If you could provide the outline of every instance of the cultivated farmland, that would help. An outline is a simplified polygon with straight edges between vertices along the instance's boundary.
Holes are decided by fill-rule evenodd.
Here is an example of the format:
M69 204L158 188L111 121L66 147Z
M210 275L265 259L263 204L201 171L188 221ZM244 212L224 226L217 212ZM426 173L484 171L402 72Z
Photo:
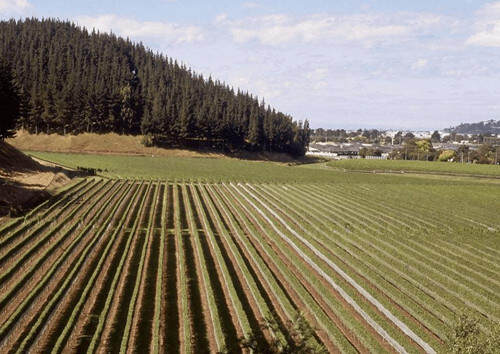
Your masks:
M289 335L287 324L300 312L316 331L312 345L322 345L331 352L431 352L443 349L444 340L458 313L466 308L479 316L484 330L500 318L500 251L498 244L500 221L496 213L481 208L481 203L472 199L451 211L429 201L429 197L445 196L442 189L407 185L405 196L398 192L398 186L333 184L212 183L153 181L89 178L75 183L23 218L17 219L0 229L0 352L126 352L188 352L238 350L238 339L253 333L262 343L273 340L285 343ZM260 325L273 316L279 326L265 329ZM473 192L477 198L488 198L489 191L479 188ZM490 207L499 207L490 194Z
M494 177L500 178L500 166L496 165L478 164L471 164L431 161L391 160L350 159L345 160L331 161L326 164L332 168L363 171L386 172L396 172L419 173L454 175Z

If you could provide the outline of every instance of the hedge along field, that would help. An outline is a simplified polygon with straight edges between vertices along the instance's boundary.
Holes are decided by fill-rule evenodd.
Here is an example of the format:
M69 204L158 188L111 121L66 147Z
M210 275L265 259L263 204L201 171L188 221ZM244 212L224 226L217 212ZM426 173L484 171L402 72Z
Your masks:
M383 183L376 177L361 174L357 182L307 183L218 182L88 178L73 184L32 213L0 230L0 352L162 352L238 351L238 338L255 334L260 349L273 339L283 344L291 339L286 323L301 313L315 330L310 345L321 345L331 352L436 352L444 350L444 342L458 314L466 309L480 318L480 326L485 331L500 318L500 205L498 185L481 182L448 184L437 182ZM274 317L279 326L265 329L261 325L268 317Z
M330 167L351 170L357 170L387 172L407 172L430 173L435 173L465 175L487 176L500 178L500 165L471 164L433 161L432 162L424 161L394 160L349 159L348 159L346 160L331 161L326 164Z

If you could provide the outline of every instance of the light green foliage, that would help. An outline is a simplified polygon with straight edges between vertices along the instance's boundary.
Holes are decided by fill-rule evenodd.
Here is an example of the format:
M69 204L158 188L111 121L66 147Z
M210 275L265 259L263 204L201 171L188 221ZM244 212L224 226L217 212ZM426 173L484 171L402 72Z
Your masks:
M291 166L283 163L253 161L223 158L157 157L75 154L40 152L29 152L30 155L74 168L78 166L103 170L101 174L108 177L131 178L157 178L173 180L177 179L186 180L204 180L212 182L242 180L256 182L326 182L344 180L342 181L352 180L352 176L346 176L336 171L325 169L310 170L295 165Z
M97 173L106 177L119 178L148 178L170 180L193 180L210 182L231 181L290 183L379 183L404 184L409 183L426 184L430 181L408 176L393 176L356 174L346 173L338 169L357 170L371 170L412 171L485 175L500 176L500 166L451 164L416 161L374 160L349 160L293 165L283 163L255 161L224 158L155 157L111 155L76 154L43 152L28 152L32 156L74 168L80 166L102 170Z
M448 345L447 352L461 354L494 354L500 352L500 323L495 324L489 333L485 333L481 331L478 320L466 314L461 314L456 324L448 338Z
M74 168L79 166L98 169L102 170L101 174L108 177L133 178L157 178L173 180L178 179L186 180L190 179L214 181L246 180L251 181L293 181L310 182L314 179L322 182L331 181L338 174L331 171L311 171L282 163L252 161L224 158L159 157L74 154L39 152L29 152L30 155Z
M417 146L419 151L424 152L429 152L432 147L430 140L424 139L420 140L418 140L415 142Z
M438 160L441 162L445 162L449 161L455 157L456 157L456 153L452 150L445 150L439 155Z

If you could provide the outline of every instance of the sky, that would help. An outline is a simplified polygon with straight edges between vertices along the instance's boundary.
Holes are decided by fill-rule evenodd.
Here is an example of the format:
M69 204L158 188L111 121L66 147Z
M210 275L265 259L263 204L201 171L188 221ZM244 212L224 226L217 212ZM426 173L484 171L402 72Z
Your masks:
M277 109L291 115L298 120L309 119L313 128L441 129L461 123L500 118L500 1L460 0L282 0L239 1L235 0L114 0L73 1L69 0L0 0L0 18L47 17L69 20L88 28L117 34L135 41L142 41L144 45L186 64L198 73L215 78L255 95Z

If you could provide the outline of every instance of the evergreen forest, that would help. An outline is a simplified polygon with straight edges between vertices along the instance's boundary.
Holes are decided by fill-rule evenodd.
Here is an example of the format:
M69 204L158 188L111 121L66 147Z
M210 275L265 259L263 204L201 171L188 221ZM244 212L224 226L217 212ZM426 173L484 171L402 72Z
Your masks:
M275 110L256 97L210 77L206 78L163 54L155 52L139 43L110 34L87 30L72 23L51 19L32 19L0 21L0 57L11 65L20 99L20 116L17 126L36 134L40 133L77 134L87 132L98 133L143 134L145 144L181 147L204 147L234 151L239 150L284 152L297 156L303 155L309 142L309 122L295 122L291 116Z

